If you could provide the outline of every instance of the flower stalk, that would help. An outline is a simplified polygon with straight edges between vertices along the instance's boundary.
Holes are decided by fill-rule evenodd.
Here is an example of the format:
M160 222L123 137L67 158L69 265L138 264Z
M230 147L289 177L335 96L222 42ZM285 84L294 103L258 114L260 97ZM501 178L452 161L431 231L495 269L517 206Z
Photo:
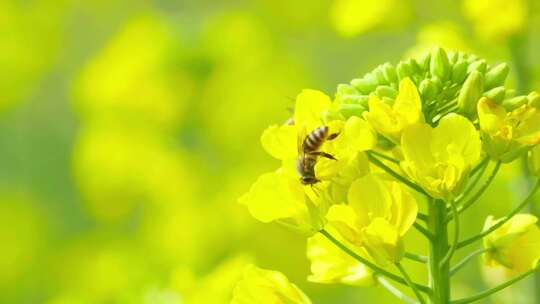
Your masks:
M449 250L446 219L446 205L440 200L434 200L432 199L428 201L428 226L434 238L430 243L430 250L428 268L429 266L429 285L433 290L431 297L432 304L448 304L450 300L450 278L449 273L450 269L449 265L449 261L443 261Z

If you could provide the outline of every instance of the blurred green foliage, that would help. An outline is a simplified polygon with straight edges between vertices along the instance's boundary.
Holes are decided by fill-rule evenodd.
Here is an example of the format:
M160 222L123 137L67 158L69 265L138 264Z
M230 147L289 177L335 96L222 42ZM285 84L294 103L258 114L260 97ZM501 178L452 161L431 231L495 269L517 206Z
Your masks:
M0 199L0 303L229 303L231 289L245 264L255 261L263 267L282 271L317 303L395 303L383 290L311 284L305 281L309 269L305 255L305 239L279 226L256 223L236 201L257 175L275 166L259 146L259 134L268 124L287 120L294 96L303 88L319 88L333 95L337 83L345 83L381 63L421 52L435 45L474 52L493 61L510 61L513 85L540 90L540 20L536 1L492 1L363 0L281 1L107 0L87 1L47 0L1 0L0 5ZM465 233L477 232L487 211L498 217L522 196L525 187L519 167L509 167L468 216ZM461 294L493 282L494 276L486 273L484 282L476 264L460 275L454 293ZM520 295L521 288L531 288L532 280L500 295L493 303L534 303ZM420 237L410 234L412 252Z

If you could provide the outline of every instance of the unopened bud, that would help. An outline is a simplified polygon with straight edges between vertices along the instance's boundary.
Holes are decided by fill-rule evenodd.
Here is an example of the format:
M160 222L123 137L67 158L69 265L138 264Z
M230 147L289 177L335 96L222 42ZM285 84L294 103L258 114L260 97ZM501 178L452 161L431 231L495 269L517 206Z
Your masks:
M363 94L367 95L374 91L376 88L378 84L377 80L372 74L368 73L362 78L353 79L351 82L351 85L358 90Z
M487 68L487 64L485 60L483 59L472 62L472 63L469 64L467 71L469 74L474 71L477 71L483 74L484 73L486 72Z
M336 93L337 95L354 94L361 94L355 88L350 85L346 84L339 84L337 87L337 91Z
M506 92L505 88L502 85L501 87L497 87L490 90L485 93L484 96L487 97L494 102L499 104L504 100Z
M407 62L411 68L413 73L412 74L412 75L421 73L422 71L422 67L420 63L416 60L412 58L410 58ZM428 64L429 62L429 56L427 60Z
M467 75L467 70L468 66L467 62L459 60L458 61L454 66L453 65L451 79L453 83L456 83L461 84L466 79Z
M397 74L396 70L393 65L389 63L385 63L382 68L384 76L384 77L388 83L397 83L398 81Z
M448 57L448 59L451 65L456 63L458 59L458 55L459 56L457 52L453 51L449 51L448 53L447 51Z
M517 96L510 99L507 99L502 102L503 107L504 107L506 110L511 111L524 105L528 103L529 100L528 100L527 96L521 95L523 96Z
M363 106L359 104L341 104L339 107L339 112L346 118L350 118L348 117L355 116L362 117L362 113L368 110Z
M481 96L483 92L484 83L483 75L477 71L473 71L467 78L464 83L459 94L458 99L458 105L460 112L469 117L470 118L474 118L476 114L477 103Z
M378 86L375 92L380 97L388 97L394 99L397 97L398 93L398 91L389 86L381 85L383 86Z
M421 71L427 71L430 69L430 65L431 53L426 53L422 55L416 60Z
M425 79L420 82L420 85L418 89L419 90L423 100L426 101L433 100L439 93L441 89L441 85L439 79L435 77L434 79Z
M430 70L431 74L436 76L443 80L447 79L450 74L450 64L448 58L448 56L445 51L441 48L437 48L432 52L430 62Z
M504 83L509 72L509 67L507 63L502 63L498 65L491 68L485 75L485 87L486 89L490 89L495 87L504 85Z
M401 80L407 77L409 77L413 75L414 73L412 68L409 63L405 62L400 62L397 66L396 70L399 80Z
M540 108L540 93L533 91L527 96L528 100L528 104L536 108Z
M372 71L372 73L377 80L378 84L386 84L388 83L385 77L382 64L380 65Z
M422 99L425 101L433 100L439 92L439 90L437 86L434 82L429 79L425 79L420 83L419 87L419 91L422 96Z

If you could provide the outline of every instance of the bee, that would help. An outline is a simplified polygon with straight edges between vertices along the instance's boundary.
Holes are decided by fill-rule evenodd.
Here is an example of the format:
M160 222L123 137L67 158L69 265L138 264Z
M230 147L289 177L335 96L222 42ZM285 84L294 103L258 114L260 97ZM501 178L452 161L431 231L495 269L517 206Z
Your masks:
M304 137L299 135L298 146L298 152L299 156L296 163L297 171L300 176L300 180L303 185L313 185L321 181L315 176L315 167L318 157L324 157L333 160L337 160L333 155L319 150L325 141L334 139L340 134L338 133L329 134L329 126L320 126Z

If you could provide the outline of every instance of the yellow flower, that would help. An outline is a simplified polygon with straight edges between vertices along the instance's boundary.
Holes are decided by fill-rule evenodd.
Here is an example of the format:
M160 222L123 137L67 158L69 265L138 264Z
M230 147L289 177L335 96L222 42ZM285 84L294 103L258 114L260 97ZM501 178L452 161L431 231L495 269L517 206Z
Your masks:
M463 7L464 13L473 23L477 34L482 37L489 40L503 40L523 31L527 20L527 0L515 0L511 1L503 0L463 0Z
M497 160L504 162L509 162L515 159L532 146L540 143L540 112L535 107L528 105L524 105L510 112L500 105L487 98L483 97L478 103L478 113L484 148L489 156Z
M327 218L330 224L335 228L344 239L355 246L364 248L377 263L383 265L398 262L402 257L404 250L402 238L415 221L418 209L416 201L403 185L381 179L372 174L368 174L352 183L348 195L348 205L334 205L328 210Z
M332 105L329 97L320 92L311 90L304 90L297 99L294 117L294 125L271 126L265 130L261 137L261 141L264 148L270 155L282 161L282 166L277 171L264 174L257 180L248 193L241 198L240 202L246 205L253 217L264 222L278 221L299 229L303 232L312 233L322 228L324 224L324 216L328 208L329 203L334 201L325 191L329 184L325 182L334 179L339 183L332 188L333 197L339 196L340 188L349 184L351 180L364 172L361 167L361 160L358 152L370 149L374 146L376 141L374 133L366 122L357 117L351 117L346 122L337 120L324 123L321 118L321 113ZM296 163L299 156L298 146L300 141L306 137L305 130L311 131L324 124L329 127L331 133L340 133L335 139L325 141L320 150L332 155L338 160L333 160L319 157L314 169L316 178L322 181L317 187L318 194L314 195L312 189L301 184L299 175L296 169Z
M364 112L364 117L377 132L396 143L399 143L402 131L408 126L420 122L424 121L422 110L421 98L415 85L409 78L405 78L400 82L399 89L399 93L393 105L389 105L373 94L369 98L369 112Z
M540 228L536 225L538 217L528 214L517 214L507 222L484 238L484 248L492 249L484 255L484 260L488 266L504 266L512 273L520 273L535 268L540 260ZM502 219L495 220L490 215L486 220L484 230L488 229Z
M464 117L456 114L449 114L441 119L439 125L433 128L426 124L417 124L410 127L405 130L402 137L402 146L404 159L400 164L405 173L433 197L441 199L449 200L458 195L470 170L479 161L481 150L481 143L479 135L472 123Z
M373 286L375 283L371 269L354 259L332 243L321 234L317 234L308 239L307 251L307 255L311 262L311 270L312 274L308 277L309 281L317 283L341 283L360 286ZM366 251L360 248L357 253L367 258Z
M250 304L254 303L267 304L312 304L309 299L297 286L293 284L280 272L262 269L252 265L246 267L243 276L234 289L231 304Z

